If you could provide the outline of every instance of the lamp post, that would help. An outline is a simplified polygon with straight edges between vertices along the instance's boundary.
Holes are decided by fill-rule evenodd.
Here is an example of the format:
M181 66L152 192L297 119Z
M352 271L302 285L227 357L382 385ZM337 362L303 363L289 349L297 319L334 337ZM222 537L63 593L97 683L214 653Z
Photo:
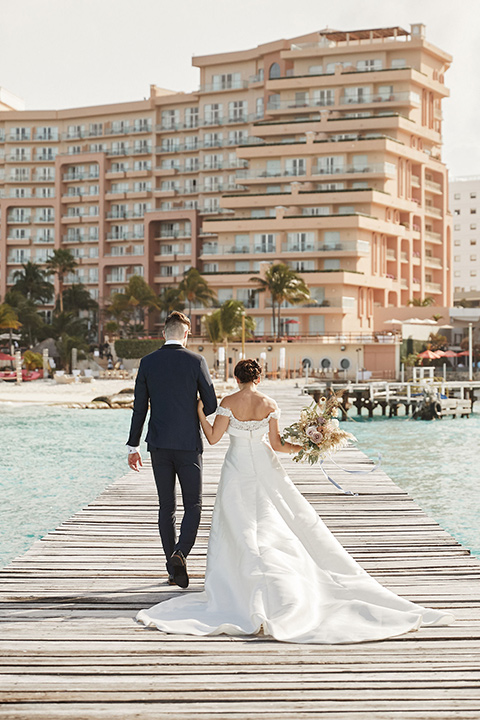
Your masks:
M468 326L468 333L469 355L469 381L471 382L473 379L473 349L472 326L471 321Z

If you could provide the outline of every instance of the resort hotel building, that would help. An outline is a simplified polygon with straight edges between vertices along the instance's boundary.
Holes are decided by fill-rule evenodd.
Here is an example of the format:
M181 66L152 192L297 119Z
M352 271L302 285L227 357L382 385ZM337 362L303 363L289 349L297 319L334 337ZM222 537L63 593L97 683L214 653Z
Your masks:
M151 86L149 99L120 104L49 111L24 110L20 100L2 90L0 96L0 296L12 285L14 272L28 259L43 265L53 248L68 248L80 263L68 282L83 282L102 309L113 293L122 292L132 275L141 275L157 292L179 283L187 269L196 266L216 292L220 304L231 297L242 301L256 323L256 335L268 344L272 331L270 298L253 282L274 262L284 262L304 277L312 294L307 304L281 307L281 337L330 347L325 360L345 369L339 359L360 350L362 367L391 367L396 337L383 332L393 328L376 319L377 312L405 307L410 301L432 295L438 307L453 304L450 274L451 219L448 209L447 171L442 161L442 100L449 95L443 79L452 57L427 41L423 24L407 30L397 27L352 31L324 30L288 40L277 40L252 49L192 58L201 75L197 92L174 92ZM198 335L204 308L195 306L192 325ZM149 332L156 332L154 317Z
M454 302L458 303L465 299L470 304L480 307L480 176L457 177L450 181L450 205L453 217L453 238L452 259Z

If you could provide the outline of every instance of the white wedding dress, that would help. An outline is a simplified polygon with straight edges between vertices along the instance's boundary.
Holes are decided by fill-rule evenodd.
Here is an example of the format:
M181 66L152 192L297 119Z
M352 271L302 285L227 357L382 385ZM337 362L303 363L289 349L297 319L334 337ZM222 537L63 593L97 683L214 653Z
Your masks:
M334 644L378 640L399 635L426 625L445 625L455 621L449 612L424 608L398 596L385 588L363 570L334 537L309 503L296 488L264 438L270 418L280 416L277 410L262 421L238 421L228 409L220 407L217 412L230 417L228 429L230 444L223 465L212 520L208 549L204 591L184 593L138 613L136 620L167 633L201 635L225 634L239 636L256 634L261 631L279 641Z

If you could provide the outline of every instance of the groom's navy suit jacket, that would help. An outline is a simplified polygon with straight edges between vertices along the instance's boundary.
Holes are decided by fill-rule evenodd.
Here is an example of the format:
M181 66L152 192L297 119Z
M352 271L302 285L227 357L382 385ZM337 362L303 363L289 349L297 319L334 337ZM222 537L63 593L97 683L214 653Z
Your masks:
M201 452L203 448L197 411L197 390L204 405L204 411L206 415L212 414L217 409L217 401L213 385L205 359L178 344L169 344L142 358L136 380L134 406L129 438L126 445L138 447L150 400L150 417L146 439L149 449L168 449L197 451Z

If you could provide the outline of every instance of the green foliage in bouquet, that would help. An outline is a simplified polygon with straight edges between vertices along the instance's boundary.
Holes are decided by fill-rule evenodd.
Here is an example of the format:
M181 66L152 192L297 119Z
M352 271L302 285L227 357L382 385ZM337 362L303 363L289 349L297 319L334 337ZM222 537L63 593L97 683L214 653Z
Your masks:
M316 464L321 459L347 445L349 441L357 441L352 434L341 429L337 418L338 414L339 397L334 394L327 399L323 396L317 404L314 400L311 405L302 409L298 421L285 428L281 439L283 444L288 440L301 445L302 449L292 458L297 462L307 462L312 465Z

